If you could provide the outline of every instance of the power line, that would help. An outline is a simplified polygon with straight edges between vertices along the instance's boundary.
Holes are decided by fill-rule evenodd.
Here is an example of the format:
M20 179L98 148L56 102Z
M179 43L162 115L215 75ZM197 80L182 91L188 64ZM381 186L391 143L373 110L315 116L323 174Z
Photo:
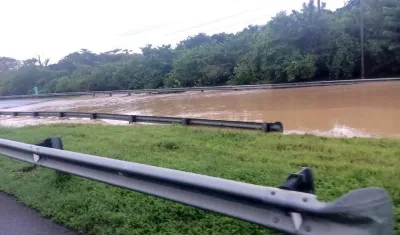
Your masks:
M243 14L255 11L255 10L259 10L259 8L257 9L255 9L242 12L232 15L222 18L218 19L208 22L198 25L188 28L180 30L164 35L164 36L168 36L179 33L189 30L197 28L214 23L225 20L226 19L233 18L231 17L236 17Z
M155 25L157 26L152 26L146 27L141 29L128 32L120 34L120 36L126 37L131 36L142 33L150 31L164 27L164 25Z
M177 31L165 35L163 36L168 36L182 32L193 29L197 28L214 23L218 22L234 17L258 10L261 10L258 8L256 9L254 9L245 11L232 15L218 19L198 25L188 28ZM136 30L128 32L123 33L118 36L127 37L132 36L143 33L151 31L164 27L166 25L157 25L155 26L151 26ZM227 27L234 26L232 25L231 25Z
M244 24L244 22L236 22L236 23L229 25L225 26L210 30L206 31L209 33L212 32L226 28L227 28L237 25ZM250 19L252 20L246 21L248 22L256 20L263 18L265 17L263 16L259 17ZM248 24L250 23L245 23Z
M212 29L213 30L207 30L207 32L205 32L211 36L213 36L210 33L218 30L231 27L237 25L243 24L247 24L246 26L250 25L250 22L256 20L266 17L264 16L266 15L262 16L250 19L251 20L247 20L245 21L249 23L240 22L236 22L236 23L224 26ZM179 37L175 37L170 40L172 41L177 41L182 40L182 38L180 35ZM243 30L245 28L244 26Z

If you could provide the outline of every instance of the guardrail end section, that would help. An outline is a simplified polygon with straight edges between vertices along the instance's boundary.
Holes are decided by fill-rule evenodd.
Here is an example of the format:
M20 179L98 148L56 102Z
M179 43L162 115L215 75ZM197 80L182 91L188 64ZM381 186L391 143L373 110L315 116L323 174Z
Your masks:
M342 221L348 225L352 225L355 229L359 230L359 234L378 235L385 234L392 235L396 234L395 229L395 217L394 204L387 191L382 188L372 187L368 188L358 189L344 195L324 208L318 213L323 217L327 216L337 221Z
M314 212L316 216L323 218L329 218L340 232L341 228L352 227L352 231L358 234L380 235L382 234L395 235L394 205L387 191L381 188L372 187L368 188L358 189L350 192L344 195L337 200L329 203ZM298 172L290 175L283 184L278 188L285 190L301 192L311 194L315 193L313 173L311 168L303 168ZM303 216L301 212L293 212L287 211L291 217L295 231L300 231L304 224ZM317 230L322 231L325 225L317 223L313 225L319 227ZM312 228L308 226L310 232ZM307 202L304 198L303 202ZM331 228L336 230L336 227Z
M282 122L276 122L274 123L269 123L269 128L268 128L270 132L279 132L283 133L284 130Z
M282 122L277 122L273 123L262 123L262 127L261 128L263 132L283 132L283 126Z

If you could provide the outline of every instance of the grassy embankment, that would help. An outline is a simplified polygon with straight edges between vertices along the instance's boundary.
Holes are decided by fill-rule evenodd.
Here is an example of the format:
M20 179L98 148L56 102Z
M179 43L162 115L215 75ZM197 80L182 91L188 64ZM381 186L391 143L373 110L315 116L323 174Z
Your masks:
M177 126L140 126L57 125L17 128L0 128L0 137L34 144L52 135L61 135L64 141L65 149L92 154L187 171L268 186L279 186L289 173L297 171L301 166L309 166L315 170L317 194L321 200L333 200L353 189L371 186L384 187L389 191L396 205L396 221L400 224L400 141L379 139L334 139L310 136L286 136L282 135L233 131L222 131L211 129L194 129ZM26 164L0 157L0 191L11 193L24 203L39 210L42 214L75 229L93 234L251 234L274 234L261 227L141 194L76 177L64 182L57 181L54 171L42 168L29 172L20 171ZM399 226L396 234L400 233Z

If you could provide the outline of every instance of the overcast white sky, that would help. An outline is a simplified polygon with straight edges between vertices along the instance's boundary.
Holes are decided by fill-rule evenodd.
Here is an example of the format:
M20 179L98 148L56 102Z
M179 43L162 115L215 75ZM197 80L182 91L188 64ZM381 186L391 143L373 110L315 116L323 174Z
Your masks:
M188 36L203 32L211 34L222 32L236 32L251 24L264 24L279 11L284 10L300 9L303 0L159 0L0 0L0 56L7 56L22 60L40 55L43 57L50 58L53 63L69 53L85 48L97 52L101 52L118 48L126 48L135 50L149 43L157 46L163 44L174 44ZM344 0L321 0L327 3L328 9L335 9L344 5ZM227 17L225 19L207 25L206 23ZM202 24L206 24L200 27L194 27Z

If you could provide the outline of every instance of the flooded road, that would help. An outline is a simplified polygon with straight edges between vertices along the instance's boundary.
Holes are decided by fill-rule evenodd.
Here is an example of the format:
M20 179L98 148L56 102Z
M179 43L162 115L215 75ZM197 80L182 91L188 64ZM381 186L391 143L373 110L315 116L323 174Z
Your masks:
M232 91L224 92L217 91L209 92L190 92L174 94L151 95L141 94L129 96L123 95L95 97L84 97L56 100L5 109L9 111L36 111L40 110L53 111L85 111L147 115L197 117L201 118L248 121L264 121L269 122L282 121L287 133L308 133L331 136L363 136L400 138L400 126L398 122L400 118L400 82L384 82L378 83L337 86L271 90ZM10 118L1 117L0 125L6 125Z
M22 99L20 100L0 100L0 110L4 110L9 108L18 107L24 106L27 105L35 104L49 101L50 99Z

